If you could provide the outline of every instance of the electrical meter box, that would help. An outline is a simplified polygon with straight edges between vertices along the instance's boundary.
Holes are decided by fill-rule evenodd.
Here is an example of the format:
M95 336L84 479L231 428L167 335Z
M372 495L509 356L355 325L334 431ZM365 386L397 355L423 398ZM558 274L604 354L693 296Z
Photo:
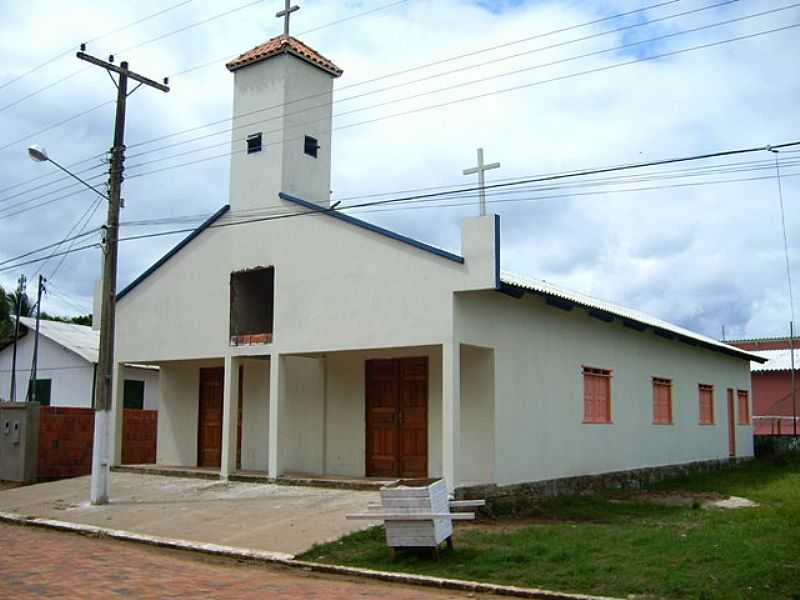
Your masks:
M0 480L27 483L36 483L37 475L39 420L39 404L34 402L24 403L2 402L0 406Z

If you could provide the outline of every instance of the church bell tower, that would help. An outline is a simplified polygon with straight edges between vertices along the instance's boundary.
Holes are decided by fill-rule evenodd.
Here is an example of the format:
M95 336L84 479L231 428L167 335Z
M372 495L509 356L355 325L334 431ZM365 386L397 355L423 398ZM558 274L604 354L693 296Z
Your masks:
M244 53L225 65L234 75L234 83L230 178L230 205L233 213L251 213L260 209L287 209L277 194L284 192L327 208L330 204L332 106L333 80L343 73L333 62L289 34L289 20L291 13L299 9L287 0L285 9L275 15L284 19L284 33Z

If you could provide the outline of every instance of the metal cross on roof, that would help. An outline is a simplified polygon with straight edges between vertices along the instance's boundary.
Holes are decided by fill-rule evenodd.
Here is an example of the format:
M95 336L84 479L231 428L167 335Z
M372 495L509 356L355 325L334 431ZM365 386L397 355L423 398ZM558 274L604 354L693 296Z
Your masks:
M478 174L480 205L480 215L485 217L486 213L485 182L485 171L500 168L500 163L499 162L484 164L483 148L477 148L477 166L463 170L463 175Z
M291 0L285 0L285 9L278 12L274 15L278 18L284 18L284 28L283 37L288 40L289 34L290 14L300 9L300 7L296 5L291 7Z

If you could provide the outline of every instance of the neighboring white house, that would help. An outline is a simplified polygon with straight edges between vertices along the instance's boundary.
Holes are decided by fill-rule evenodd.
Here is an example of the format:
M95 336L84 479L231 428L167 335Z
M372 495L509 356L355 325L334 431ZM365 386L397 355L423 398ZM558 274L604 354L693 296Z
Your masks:
M750 353L643 314L558 288L546 282L501 271L500 220L494 214L464 221L461 252L446 251L355 218L330 206L332 80L342 73L333 63L294 38L277 37L228 64L234 76L230 202L117 296L115 408L123 397L122 363L155 364L161 367L157 462L165 465L218 467L224 479L240 468L277 477L294 473L359 477L445 477L451 489L484 483L507 484L753 456L752 429L733 418L733 394L750 391ZM119 417L114 462L120 462ZM236 221L267 216L267 220L242 224Z
M92 327L40 319L37 371L37 400L40 404L59 407L91 407L94 392L95 370L98 355L99 335ZM127 365L122 367L121 375L126 407L154 410L158 408L159 392L158 385L159 373L157 367L145 365ZM17 341L15 401L26 401L30 381L35 335L35 318L20 317L22 337ZM10 399L13 344L0 350L0 398L6 400Z

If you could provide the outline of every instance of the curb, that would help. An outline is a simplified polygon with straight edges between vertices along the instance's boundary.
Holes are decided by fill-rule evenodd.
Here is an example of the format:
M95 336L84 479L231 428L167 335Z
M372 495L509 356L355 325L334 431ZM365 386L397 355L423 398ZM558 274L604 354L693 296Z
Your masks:
M0 512L0 521L17 525L39 527L98 537L106 537L118 540L194 552L240 560L249 560L320 573L363 578L402 584L475 593L482 593L521 598L529 598L547 600L620 600L611 597L559 592L533 588L526 588L445 578L325 564L294 559L293 555L284 553L249 549L169 538L101 527L27 516L15 513Z

